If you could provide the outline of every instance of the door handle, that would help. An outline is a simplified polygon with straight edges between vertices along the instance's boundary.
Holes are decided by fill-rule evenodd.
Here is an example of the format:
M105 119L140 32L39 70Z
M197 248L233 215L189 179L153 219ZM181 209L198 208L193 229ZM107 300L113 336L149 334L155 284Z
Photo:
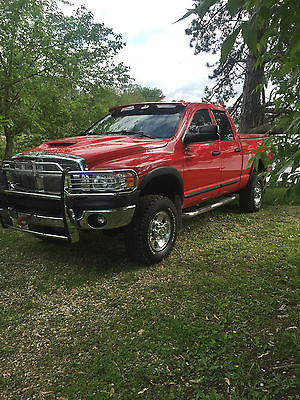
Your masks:
M213 156L217 156L221 154L221 151L213 151L212 154Z
M237 152L241 152L243 150L240 148L235 148L235 150L233 151Z

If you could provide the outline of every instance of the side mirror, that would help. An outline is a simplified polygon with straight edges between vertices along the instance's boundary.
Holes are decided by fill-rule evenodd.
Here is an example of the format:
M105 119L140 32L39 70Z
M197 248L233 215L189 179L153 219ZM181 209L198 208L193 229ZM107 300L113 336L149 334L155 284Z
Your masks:
M218 128L217 125L207 125L200 127L200 128L198 132L187 132L187 133L184 138L183 143L186 144L198 142L208 142L215 141L219 140Z

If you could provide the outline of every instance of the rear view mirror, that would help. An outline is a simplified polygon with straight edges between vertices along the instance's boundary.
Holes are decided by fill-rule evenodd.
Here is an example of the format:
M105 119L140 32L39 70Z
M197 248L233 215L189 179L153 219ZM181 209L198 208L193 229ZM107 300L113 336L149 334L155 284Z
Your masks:
M186 144L198 142L210 142L219 140L218 129L219 128L215 125L206 125L199 128L198 132L187 132L187 133L184 138L183 143Z

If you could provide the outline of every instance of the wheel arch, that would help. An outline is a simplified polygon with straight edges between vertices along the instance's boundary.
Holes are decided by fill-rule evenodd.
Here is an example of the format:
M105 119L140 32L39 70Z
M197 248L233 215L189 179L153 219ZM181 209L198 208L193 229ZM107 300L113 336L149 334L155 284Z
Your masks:
M183 200L184 190L184 186L182 176L175 167L160 167L156 168L150 172L144 177L139 186L142 195L155 194L162 195L168 197L176 204L176 199L179 196L181 203Z
M250 180L250 179L254 173L258 173L259 174L267 170L266 169L266 168L261 159L259 159L258 162L258 164L257 168L255 167L254 162L252 164L249 176L249 182Z

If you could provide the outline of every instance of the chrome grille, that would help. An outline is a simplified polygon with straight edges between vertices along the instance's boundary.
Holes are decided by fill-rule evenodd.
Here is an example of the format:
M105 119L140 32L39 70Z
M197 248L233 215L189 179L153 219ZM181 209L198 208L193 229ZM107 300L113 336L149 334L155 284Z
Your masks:
M6 176L8 186L8 190L12 191L49 194L60 194L61 190L61 179L64 169L68 168L73 171L81 171L85 169L85 164L83 159L73 156L57 156L40 153L30 153L26 154L21 154L14 157L10 160L4 162L2 168Z

